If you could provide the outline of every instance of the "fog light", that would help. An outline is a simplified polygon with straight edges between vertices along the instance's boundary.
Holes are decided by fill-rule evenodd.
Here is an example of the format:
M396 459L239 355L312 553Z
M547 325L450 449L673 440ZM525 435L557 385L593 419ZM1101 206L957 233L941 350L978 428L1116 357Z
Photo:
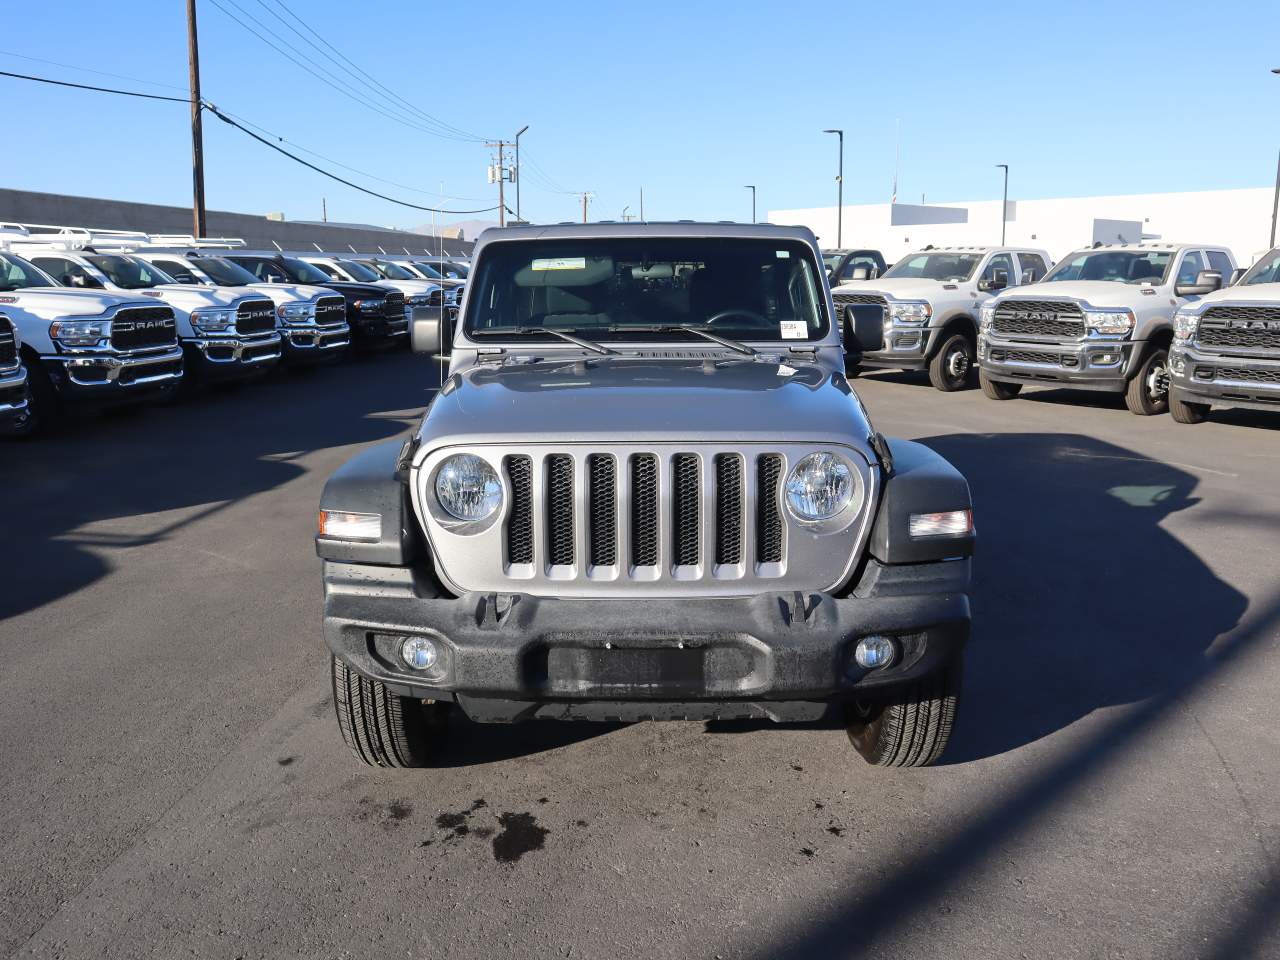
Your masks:
M863 638L857 643L855 650L855 659L859 666L868 669L876 669L886 667L892 664L898 655L896 645L892 639L888 637L875 635Z
M409 637L402 642L400 654L403 660L411 669L423 671L427 670L436 664L439 655L436 645L432 640L421 637Z

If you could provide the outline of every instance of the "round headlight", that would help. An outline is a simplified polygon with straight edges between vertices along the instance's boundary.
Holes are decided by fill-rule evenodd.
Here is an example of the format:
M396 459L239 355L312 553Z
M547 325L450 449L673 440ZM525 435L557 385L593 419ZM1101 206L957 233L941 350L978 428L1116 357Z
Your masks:
M804 457L791 471L785 486L786 503L794 516L805 521L829 520L849 505L854 492L855 482L852 473L847 465L830 453L816 453Z
M488 518L499 508L502 497L501 483L494 469L482 458L469 454L459 454L447 459L436 474L435 485L436 496L440 504L451 516L463 521L479 521Z

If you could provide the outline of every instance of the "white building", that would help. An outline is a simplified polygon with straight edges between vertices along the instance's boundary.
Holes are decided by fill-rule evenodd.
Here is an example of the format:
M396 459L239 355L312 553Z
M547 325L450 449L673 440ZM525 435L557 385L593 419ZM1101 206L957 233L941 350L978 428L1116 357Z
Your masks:
M1230 247L1241 265L1249 265L1268 248L1274 193L1272 187L1212 191L1009 201L1006 228L1007 243L1044 248L1056 259L1093 242L1152 240L1221 244ZM1000 200L936 204L885 204L845 205L843 217L843 246L881 249L889 263L923 246L998 244L1001 238ZM769 210L770 223L809 226L825 249L837 247L837 207Z

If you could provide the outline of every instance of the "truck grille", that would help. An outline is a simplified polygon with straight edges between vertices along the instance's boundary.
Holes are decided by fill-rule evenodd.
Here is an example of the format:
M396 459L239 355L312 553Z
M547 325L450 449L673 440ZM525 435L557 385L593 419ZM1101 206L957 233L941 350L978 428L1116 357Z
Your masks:
M5 317L0 317L0 367L6 367L14 364L17 358L16 339L12 325Z
M395 292L390 292L386 295L384 303L384 317L390 321L403 321L406 319L405 306L405 298L403 293L397 291Z
M168 307L122 308L112 319L111 344L115 349L128 350L161 346L171 346L177 343L176 321L172 309Z
M1006 300L997 305L992 324L995 331L1002 334L1035 336L1066 340L1082 338L1084 334L1083 311L1081 305L1072 301L1030 300Z
M1009 362L1039 364L1059 364L1060 358L1058 354L1036 351L1008 350L1003 352L1005 360Z
M830 589L842 581L866 536L878 478L863 456L847 448L810 443L729 446L697 442L568 447L497 445L476 449L500 472L507 499L499 522L478 531L462 531L434 509L432 470L452 452L447 448L429 456L417 475L420 514L437 551L439 573L458 591L526 593L547 596L750 596L761 592ZM792 464L822 448L839 453L857 469L860 510L841 531L818 537L800 528L783 506L782 488Z
M347 312L345 300L341 297L322 297L317 301L316 314L316 323L321 326L337 324L345 321Z
M1218 366L1214 377L1218 380L1266 384L1280 384L1280 369L1266 369Z
M864 304L877 305L883 307L887 306L886 298L877 294L847 293L832 293L833 300L837 308L842 308L847 306Z
M270 331L275 329L275 312L274 303L269 300L253 300L240 303L237 307L236 329L241 334L258 334Z
M1256 349L1280 349L1280 307L1213 306L1209 308L1201 318L1196 339L1202 346L1217 347L1238 347Z

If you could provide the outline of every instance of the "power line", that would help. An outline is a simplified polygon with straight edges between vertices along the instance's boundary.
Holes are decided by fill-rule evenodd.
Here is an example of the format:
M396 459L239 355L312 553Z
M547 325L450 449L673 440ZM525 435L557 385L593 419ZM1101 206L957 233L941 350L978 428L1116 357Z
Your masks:
M34 62L61 67L67 69L120 79L142 84L167 88L186 92L186 87L172 84L138 78L45 59L21 54L5 50L0 50L0 55L8 56Z
M140 98L190 104L190 97L176 97L122 90L57 80L5 71L0 71L0 76L5 76L33 81L53 85Z

